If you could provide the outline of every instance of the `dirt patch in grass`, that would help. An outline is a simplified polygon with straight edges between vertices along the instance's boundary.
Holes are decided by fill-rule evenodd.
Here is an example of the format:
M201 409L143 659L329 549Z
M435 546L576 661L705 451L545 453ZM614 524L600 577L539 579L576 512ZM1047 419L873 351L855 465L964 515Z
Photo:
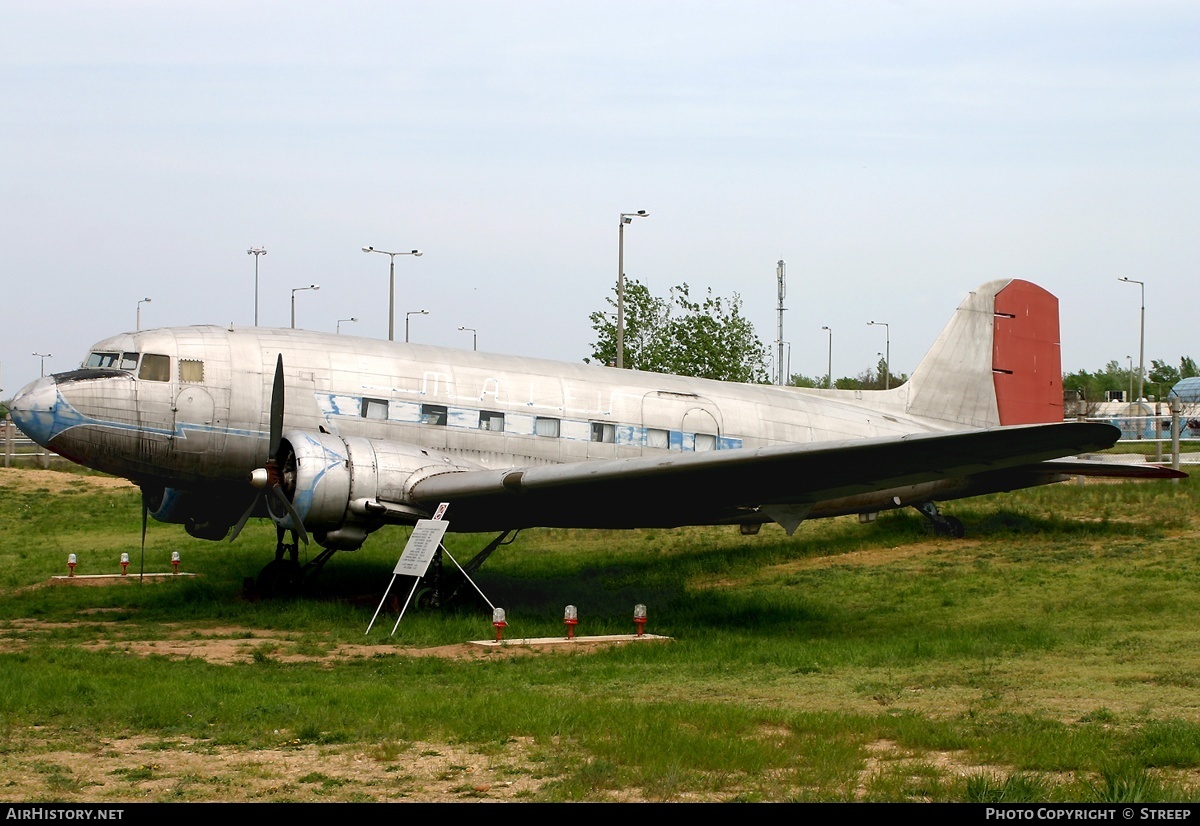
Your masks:
M76 748L63 746L55 731L39 729L23 734L20 753L0 752L0 800L29 802L41 800L106 802L191 801L199 802L510 801L533 797L544 782L547 766L531 756L531 742L516 738L484 752L466 746L423 742L385 742L331 747L299 742L289 731L279 730L279 745L264 749L228 747L186 738L157 739L153 738L101 739Z
M156 639L111 639L80 643L80 647L95 651L121 651L141 656L164 656L175 659L197 659L220 665L270 661L285 663L311 663L330 668L347 661L387 656L434 657L456 660L473 660L495 657L527 656L555 649L575 653L596 651L619 643L609 641L595 642L580 637L572 644L556 646L552 649L531 645L514 644L501 647L485 647L466 643L420 648L373 644L340 643L327 645L313 642L312 637L237 627L200 628L168 628ZM0 625L0 646L9 651L22 649L31 638L53 632L83 627L112 629L121 627L120 623L102 620L88 620L77 623L19 619Z
M27 489L45 488L53 493L59 493L66 490L84 487L105 488L134 488L133 483L128 480L116 477L40 469L14 468L0 468L0 486Z

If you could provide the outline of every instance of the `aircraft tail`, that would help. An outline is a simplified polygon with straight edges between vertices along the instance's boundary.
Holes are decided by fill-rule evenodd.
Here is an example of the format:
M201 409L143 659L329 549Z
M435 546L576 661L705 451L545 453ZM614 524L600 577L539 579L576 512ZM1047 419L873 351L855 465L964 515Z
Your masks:
M912 415L979 427L1056 422L1063 421L1063 405L1058 306L1057 297L1040 287L1025 280L1005 279L986 283L969 294L912 375L905 409Z

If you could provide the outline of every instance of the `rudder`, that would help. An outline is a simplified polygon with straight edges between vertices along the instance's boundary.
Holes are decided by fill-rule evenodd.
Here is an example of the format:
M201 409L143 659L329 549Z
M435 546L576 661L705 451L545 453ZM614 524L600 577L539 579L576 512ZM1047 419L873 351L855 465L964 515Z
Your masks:
M911 377L907 408L909 414L976 427L1054 422L1063 420L1063 411L1058 299L1040 286L1020 279L989 281L969 294Z

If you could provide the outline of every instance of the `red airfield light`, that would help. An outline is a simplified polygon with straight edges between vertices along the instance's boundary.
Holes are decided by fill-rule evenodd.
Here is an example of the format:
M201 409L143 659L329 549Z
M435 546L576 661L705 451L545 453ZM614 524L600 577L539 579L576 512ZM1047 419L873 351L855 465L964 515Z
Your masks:
M69 570L69 576L72 577L75 575L75 568L77 564L77 558L76 554L72 553L68 555L67 563Z
M120 557L120 563L122 571L122 576L127 576L127 571L130 561L128 553L122 553Z
M576 606L572 605L566 605L564 613L564 623L567 627L567 639L574 639L574 633L575 627L578 623L578 614Z
M173 574L178 574L179 570L179 566L181 561L179 552L175 551L171 555L171 563L173 567Z
M634 621L637 627L637 636L643 636L646 623L647 623L647 607L643 604L637 604L634 608Z
M492 623L496 630L496 642L502 641L503 630L507 625L504 608L494 608L493 612Z

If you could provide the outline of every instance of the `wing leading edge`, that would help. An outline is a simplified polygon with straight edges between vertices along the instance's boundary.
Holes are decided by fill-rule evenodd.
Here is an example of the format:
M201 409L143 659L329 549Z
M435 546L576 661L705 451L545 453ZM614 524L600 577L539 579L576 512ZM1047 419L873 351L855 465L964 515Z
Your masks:
M457 530L487 530L526 527L657 527L747 521L748 512L779 505L806 506L916 485L1005 472L1028 472L1035 463L1112 446L1121 432L1108 424L1071 422L809 444L800 444L494 470L445 473L417 481L408 493L413 501L430 510L440 502L451 503L449 515ZM992 483L995 490L1025 486ZM1041 477L1063 473L1041 470Z

